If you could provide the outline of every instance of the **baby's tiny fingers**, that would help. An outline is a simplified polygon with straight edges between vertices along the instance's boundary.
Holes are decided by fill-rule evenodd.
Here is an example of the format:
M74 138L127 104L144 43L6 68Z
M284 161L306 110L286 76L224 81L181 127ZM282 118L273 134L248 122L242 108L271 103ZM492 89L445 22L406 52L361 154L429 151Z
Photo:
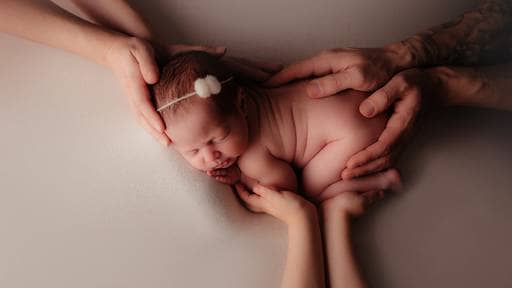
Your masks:
M227 177L223 176L216 176L215 178L216 180L225 184L229 184L229 179Z
M211 170L207 172L209 175L214 176L224 176L226 175L226 171L222 169L217 169L219 170Z

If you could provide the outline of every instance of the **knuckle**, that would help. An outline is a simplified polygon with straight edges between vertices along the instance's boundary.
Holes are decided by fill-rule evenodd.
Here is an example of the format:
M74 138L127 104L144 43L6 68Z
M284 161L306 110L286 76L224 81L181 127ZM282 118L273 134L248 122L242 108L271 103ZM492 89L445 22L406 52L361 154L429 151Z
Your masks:
M389 154L391 149L391 145L388 144L381 140L378 140L377 150L378 154Z
M404 73L400 73L394 76L394 81L399 85L403 87L404 86L408 86L408 80Z
M382 157L380 168L385 168L390 166L391 164L391 159L390 155L389 155Z
M358 76L361 80L365 80L365 70L362 66L358 65L351 67L351 71L353 74Z
M407 93L413 100L417 100L418 99L421 92L421 90L419 86L415 85L411 85L409 86L408 87L408 93Z

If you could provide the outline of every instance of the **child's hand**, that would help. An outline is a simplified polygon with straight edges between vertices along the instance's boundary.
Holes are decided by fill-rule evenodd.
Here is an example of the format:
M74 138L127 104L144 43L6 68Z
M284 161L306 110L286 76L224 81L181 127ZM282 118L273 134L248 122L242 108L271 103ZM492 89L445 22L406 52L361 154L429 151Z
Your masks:
M234 185L235 183L239 182L241 177L241 173L237 165L235 164L234 164L226 168L224 168L213 170L207 171L206 174L212 177L216 180L222 183L230 185Z
M321 207L324 217L343 217L347 218L358 217L364 214L366 210L370 205L383 198L385 192L381 191L370 191L362 193L350 192L345 192L341 193L334 197L328 199L321 203Z
M304 217L307 217L316 212L316 207L312 204L294 192L286 191L276 191L261 185L257 183L253 188L254 193L250 193L244 185L239 183L235 185L235 187L238 194L249 210L259 213L263 212L271 215L290 225L292 223Z

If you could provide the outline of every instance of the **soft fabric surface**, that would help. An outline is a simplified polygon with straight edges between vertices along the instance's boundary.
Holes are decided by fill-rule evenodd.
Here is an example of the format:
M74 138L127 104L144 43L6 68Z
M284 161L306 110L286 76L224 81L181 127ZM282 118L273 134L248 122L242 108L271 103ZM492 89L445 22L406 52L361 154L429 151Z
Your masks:
M208 287L277 287L282 273L286 250L286 226L269 217L250 213L241 206L228 188L189 168L177 154L163 148L139 127L131 115L120 88L110 71L71 54L0 34L1 69L0 128L0 287ZM512 236L510 220L512 216L512 114L475 109L450 109L433 115L405 153L400 164L406 183L404 194L389 198L356 223L355 238L357 253L369 282L377 287L511 287L510 265ZM233 53L263 59L288 61L307 56L327 47L381 45L452 18L476 2L456 1L447 5L444 1L387 1L387 6L378 1L263 1L141 1L135 4L158 30L183 42L228 45Z

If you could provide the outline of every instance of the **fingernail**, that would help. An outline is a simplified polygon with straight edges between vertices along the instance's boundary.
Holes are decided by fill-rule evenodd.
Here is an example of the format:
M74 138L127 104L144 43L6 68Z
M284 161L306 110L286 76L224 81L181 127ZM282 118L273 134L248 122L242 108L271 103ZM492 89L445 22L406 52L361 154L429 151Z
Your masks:
M321 93L321 89L319 84L315 81L311 81L307 86L307 92L309 97L314 98L318 97Z
M361 104L360 109L361 114L362 114L367 117L372 117L375 111L375 108L373 104L369 101L365 101Z

